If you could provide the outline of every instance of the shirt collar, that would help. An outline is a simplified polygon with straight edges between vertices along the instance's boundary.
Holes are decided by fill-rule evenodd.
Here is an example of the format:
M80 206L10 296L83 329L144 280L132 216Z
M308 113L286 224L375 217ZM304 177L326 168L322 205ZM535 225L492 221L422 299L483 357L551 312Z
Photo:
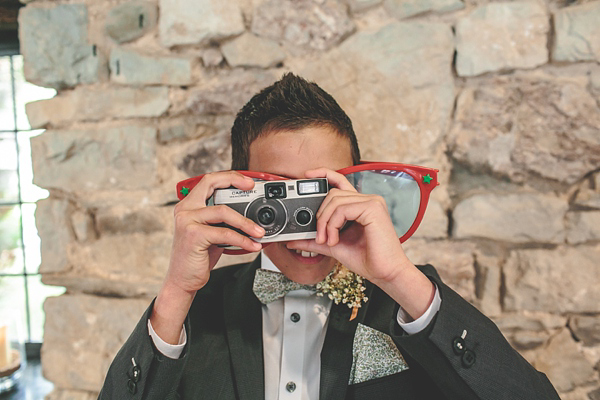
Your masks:
M267 270L278 272L281 272L269 258L265 253L261 251L261 268Z

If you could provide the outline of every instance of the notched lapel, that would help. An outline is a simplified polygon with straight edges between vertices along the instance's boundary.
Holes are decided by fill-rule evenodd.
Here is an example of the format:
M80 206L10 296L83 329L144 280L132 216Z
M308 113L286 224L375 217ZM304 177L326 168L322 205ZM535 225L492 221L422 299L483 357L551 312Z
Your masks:
M360 308L357 316L354 320L350 321L351 309L345 304L332 305L330 317L328 324L327 331L321 355L320 400L341 400L345 398L347 388L352 368L353 360L352 352L354 337L358 324L363 322L369 305L369 301ZM373 290L373 284L366 282L366 296L370 297Z
M224 308L227 337L237 393L240 399L256 400L264 399L264 372L261 304L252 292L252 286L255 272L260 264L260 257L249 265L241 269L236 275L236 279L226 286L224 292Z

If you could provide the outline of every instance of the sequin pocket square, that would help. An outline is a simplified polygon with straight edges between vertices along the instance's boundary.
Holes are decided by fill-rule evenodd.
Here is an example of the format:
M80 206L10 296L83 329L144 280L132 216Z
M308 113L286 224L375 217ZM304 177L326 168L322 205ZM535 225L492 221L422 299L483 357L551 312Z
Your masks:
M356 330L353 343L353 361L349 381L349 385L360 383L366 381L391 375L405 370L409 368L403 357L390 336L384 333L359 323Z

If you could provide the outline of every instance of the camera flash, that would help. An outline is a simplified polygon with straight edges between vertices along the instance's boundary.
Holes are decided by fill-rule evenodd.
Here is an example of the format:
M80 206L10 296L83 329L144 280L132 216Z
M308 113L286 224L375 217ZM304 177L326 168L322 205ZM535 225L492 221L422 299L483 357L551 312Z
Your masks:
M304 181L298 183L298 192L300 195L311 194L319 193L320 192L319 181Z

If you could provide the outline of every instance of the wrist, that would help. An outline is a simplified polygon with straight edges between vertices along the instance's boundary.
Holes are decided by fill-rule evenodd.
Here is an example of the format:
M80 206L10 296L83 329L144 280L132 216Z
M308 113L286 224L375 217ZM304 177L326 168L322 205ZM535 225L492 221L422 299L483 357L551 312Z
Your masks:
M385 292L392 298L415 320L422 316L430 306L435 294L435 285L415 266L409 261L410 265L404 265L398 268L396 273L384 280L374 281L372 282Z
M155 301L153 309L150 317L150 321L155 331L162 340L170 344L175 344L178 342L182 327L195 296L195 292L192 293L181 289L177 286L165 281Z

